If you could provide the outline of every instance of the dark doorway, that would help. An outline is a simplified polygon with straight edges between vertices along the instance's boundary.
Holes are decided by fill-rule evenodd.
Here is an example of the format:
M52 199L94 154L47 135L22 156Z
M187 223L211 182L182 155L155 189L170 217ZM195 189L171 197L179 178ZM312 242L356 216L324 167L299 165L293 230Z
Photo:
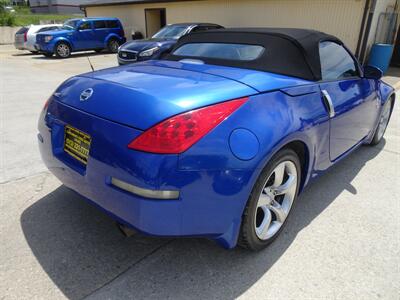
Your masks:
M395 66L400 67L400 28L397 32L397 34L396 38L393 52L391 61L391 65Z
M154 9L145 9L145 13L146 33L146 37L149 38L152 36L163 27L166 25L166 9L164 8L156 8Z

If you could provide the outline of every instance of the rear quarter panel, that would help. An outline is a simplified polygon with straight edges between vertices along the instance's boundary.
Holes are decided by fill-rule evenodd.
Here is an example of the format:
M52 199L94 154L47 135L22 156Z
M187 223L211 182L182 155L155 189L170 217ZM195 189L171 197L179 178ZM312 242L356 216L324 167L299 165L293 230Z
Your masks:
M367 143L367 144L371 142L374 136L377 126L378 128L380 117L381 111L385 103L392 97L395 99L396 94L395 93L395 89L390 85L380 80L377 80L375 84L375 88L377 89L377 93L380 100L380 108L375 121L374 127L371 131L371 132L365 143Z
M266 164L277 151L292 141L301 141L306 145L308 165L303 182L307 183L310 178L327 169L331 164L329 158L329 119L325 108L322 102L318 85L313 84L304 87L290 88L280 91L275 91L251 96L247 102L227 119L179 157L179 168L183 170L251 170L248 179L248 191L250 191L255 181ZM239 159L232 153L229 142L232 131L239 128L244 128L255 134L259 143L258 153L250 160Z
M395 91L393 87L390 85L382 81L378 81L377 86L378 84L379 94L382 102L382 106L384 104Z

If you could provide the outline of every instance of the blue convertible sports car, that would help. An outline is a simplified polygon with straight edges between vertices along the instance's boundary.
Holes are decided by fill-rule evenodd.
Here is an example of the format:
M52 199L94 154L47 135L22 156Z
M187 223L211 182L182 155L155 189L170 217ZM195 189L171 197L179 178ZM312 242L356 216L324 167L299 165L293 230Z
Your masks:
M361 67L341 41L334 37L320 32L300 29L227 29L195 33L181 37L169 56L159 61L150 61L79 75L64 82L47 101L39 120L39 146L45 164L63 183L103 209L124 226L154 236L197 236L211 238L228 249L240 245L257 250L269 244L281 231L298 195L310 181L362 144L376 145L382 139L393 108L395 97L392 88L381 81L382 72L374 67Z

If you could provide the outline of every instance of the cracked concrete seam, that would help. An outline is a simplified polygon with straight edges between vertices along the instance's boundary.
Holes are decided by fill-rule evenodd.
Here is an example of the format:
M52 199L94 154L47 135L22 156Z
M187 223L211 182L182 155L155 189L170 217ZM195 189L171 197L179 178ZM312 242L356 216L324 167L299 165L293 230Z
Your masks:
M4 185L15 182L23 180L42 175L46 175L48 176L52 175L50 171L43 171L32 174L29 174L29 175L16 178L14 178L4 181L0 182L0 185Z

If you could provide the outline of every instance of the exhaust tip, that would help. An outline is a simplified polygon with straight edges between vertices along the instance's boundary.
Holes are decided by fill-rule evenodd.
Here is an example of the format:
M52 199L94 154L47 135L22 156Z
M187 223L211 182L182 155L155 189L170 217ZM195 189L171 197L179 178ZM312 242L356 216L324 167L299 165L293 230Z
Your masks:
M120 223L116 223L117 227L122 234L126 237L130 237L138 233L137 232L137 231L131 228L126 226L126 225Z

